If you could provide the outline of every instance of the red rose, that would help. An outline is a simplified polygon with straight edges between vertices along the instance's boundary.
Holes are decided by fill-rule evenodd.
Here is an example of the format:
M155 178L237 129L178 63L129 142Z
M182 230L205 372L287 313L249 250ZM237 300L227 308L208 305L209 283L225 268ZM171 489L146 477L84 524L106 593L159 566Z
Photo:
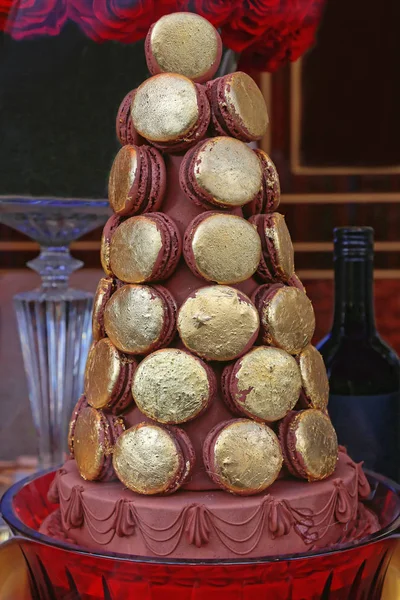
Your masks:
M116 40L126 43L131 43L145 37L151 24L163 15L177 10L177 0L68 0L68 16L80 26L90 38L98 42L109 40Z
M18 39L42 35L55 35L59 34L67 18L66 0L21 0L18 2L14 2L9 14L4 28L13 38Z
M202 16L211 22L216 27L220 27L229 21L238 8L242 4L242 0L184 0L181 10L190 10Z
M248 0L223 29L223 40L226 45L238 52L241 52L259 41L261 46L267 39L267 44L271 44L271 35L274 40L283 39L312 22L318 22L324 0ZM261 45L260 39L264 40Z
M300 29L283 33L282 30L269 30L262 39L258 41L245 50L241 56L239 66L243 70L253 70L273 72L287 62L296 60L301 56L314 44L317 27L317 22L311 25L305 26Z
M13 0L0 0L0 31L4 30L8 19L8 16L12 6Z

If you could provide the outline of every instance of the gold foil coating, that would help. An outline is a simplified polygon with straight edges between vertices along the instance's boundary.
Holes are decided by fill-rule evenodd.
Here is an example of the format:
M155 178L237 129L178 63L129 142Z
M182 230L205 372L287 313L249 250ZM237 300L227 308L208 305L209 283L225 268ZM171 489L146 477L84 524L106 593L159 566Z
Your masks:
M229 424L218 433L214 446L214 465L219 477L230 491L240 493L258 493L264 490L274 482L281 470L283 459L279 441L274 432L266 425L245 419L241 419Z
M275 206L279 205L281 190L280 185L280 181L279 177L278 172L274 163L270 157L266 152L261 149L257 149L256 152L257 154L263 162L262 167L264 174L267 188L273 191L275 200Z
M178 315L178 328L182 341L188 349L208 360L227 361L235 358L242 353L259 327L259 319L257 311L254 306L248 298L231 287L215 285L198 289L195 294L187 299L182 306Z
M142 354L148 352L149 348L159 340L164 325L164 301L150 286L129 284L121 287L114 293L106 305L104 317L105 330L110 339L119 350L128 354Z
M197 227L192 238L191 246L196 266L201 275L206 279L224 284L241 282L252 276L258 267L261 255L261 241L256 228L243 218L235 215L215 214L204 219Z
M300 371L295 359L286 352L278 348L266 347L258 347L248 353L240 359L240 367L235 375L234 396L237 405L245 410L252 417L269 422L273 422L283 418L289 411L293 409L299 398L301 387L301 380Z
M151 31L150 43L153 56L161 71L172 73L178 73L192 79L199 79L208 72L214 64L218 54L217 32L213 26L205 19L196 14L183 12L167 15L158 20Z
M102 337L102 329L101 325L102 317L102 311L103 311L106 298L110 295L113 285L113 280L110 278L101 278L98 284L94 299L93 305L92 320L92 333L94 341L99 341Z
M285 286L275 291L272 297L266 300L261 311L261 320L265 330L264 338L266 343L282 348L291 354L298 354L306 346L310 343L315 329L315 316L311 301L302 291L296 288Z
M266 238L270 239L275 249L276 261L278 269L285 278L289 279L294 273L294 251L289 231L285 222L284 216L279 213L273 213L272 218L274 224L270 227L265 227L264 231Z
M110 256L111 268L113 272L121 281L131 283L140 283L151 279L152 273L158 257L163 245L161 234L155 221L145 216L137 216L128 219L118 226L111 240Z
M82 410L77 419L75 428L74 441L74 457L81 476L86 480L96 480L99 476L102 469L106 447L105 431L100 412L93 408L87 407Z
M108 407L120 374L121 364L119 353L109 339L103 338L91 347L86 364L85 375L84 391L88 404L97 409L103 409Z
M100 253L100 257L101 265L106 275L111 277L113 274L110 268L110 241L102 233L101 242Z
M266 103L263 94L253 79L245 73L241 72L236 72L229 76L225 90L225 96L226 106L230 114L239 116L244 126L252 137L259 139L266 133L269 121Z
M154 142L166 142L180 139L193 128L199 117L199 110L197 98L197 91L194 83L189 79L181 75L173 73L154 75L144 82L137 90L132 103L132 118L136 131L145 138Z
M70 452L70 455L73 456L74 450L74 432L76 421L80 413L76 413L78 405L79 405L82 399L83 398L80 398L75 406L73 411L71 417L68 428L68 448Z
M256 154L244 143L231 137L214 137L204 143L196 156L195 175L198 184L202 190L213 197L215 203L228 207L241 206L253 200L261 188L262 182L262 175L261 166Z
M137 406L145 414L152 419L162 423L179 424L194 418L204 409L208 402L210 394L210 387L206 369L199 359L179 349L163 349L148 356L141 362L135 373L132 386L132 393Z
M181 463L176 444L168 431L156 425L141 423L125 431L118 439L114 447L113 464L116 474L123 484L131 490L138 493L148 495L157 494L167 491L180 474Z
M311 403L312 408L324 410L327 408L329 395L329 384L325 366L322 356L315 347L310 344L299 354L299 364L304 392Z
M290 430L295 433L295 449L300 455L309 481L324 479L333 473L337 464L338 452L338 446L336 433L328 416L318 410L312 409L299 412L290 426Z
M134 146L124 145L116 156L113 163L110 174L108 190L110 207L117 213L124 209L129 201L130 192L136 177L138 177L138 160L137 151Z

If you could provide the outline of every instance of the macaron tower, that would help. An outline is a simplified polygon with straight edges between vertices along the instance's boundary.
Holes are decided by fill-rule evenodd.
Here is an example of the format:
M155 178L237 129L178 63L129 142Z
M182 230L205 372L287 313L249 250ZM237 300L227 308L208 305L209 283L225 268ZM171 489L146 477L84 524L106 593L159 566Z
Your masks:
M58 473L50 495L61 507L44 525L43 532L63 531L68 539L91 549L140 555L190 559L256 557L314 550L362 536L378 528L375 516L360 502L370 491L362 469L339 446L327 412L328 382L322 359L312 344L315 322L313 307L295 273L293 247L283 214L277 213L280 200L279 176L271 159L263 150L249 147L264 136L269 120L263 96L252 78L240 71L214 79L222 53L219 34L204 18L188 12L163 17L151 27L146 40L146 55L151 76L123 99L117 118L117 135L122 145L112 165L109 181L109 201L114 214L104 227L100 255L105 275L99 282L93 309L93 344L88 357L84 391L72 415L69 438L70 458Z

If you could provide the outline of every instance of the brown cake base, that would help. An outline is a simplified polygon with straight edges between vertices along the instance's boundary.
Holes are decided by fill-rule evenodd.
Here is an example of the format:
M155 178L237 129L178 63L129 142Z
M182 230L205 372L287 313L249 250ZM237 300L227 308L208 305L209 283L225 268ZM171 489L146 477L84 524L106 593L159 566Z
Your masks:
M360 465L356 465L345 453L340 453L336 472L326 480L312 484L292 478L279 479L263 495L248 497L233 496L222 491L181 491L171 496L157 497L140 496L124 488L120 482L106 483L85 482L80 476L73 460L69 460L58 474L51 493L59 496L60 509L42 525L42 533L73 541L83 547L101 552L115 552L132 555L192 559L214 559L245 558L300 553L324 548L340 543L359 539L379 529L378 519L360 501L369 494L369 487Z

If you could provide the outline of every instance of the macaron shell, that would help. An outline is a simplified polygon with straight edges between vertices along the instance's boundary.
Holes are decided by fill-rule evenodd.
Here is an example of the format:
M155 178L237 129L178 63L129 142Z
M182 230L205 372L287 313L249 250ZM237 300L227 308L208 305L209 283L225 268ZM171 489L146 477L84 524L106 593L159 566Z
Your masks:
M109 277L107 278L101 278L98 284L93 302L92 321L92 336L94 341L98 341L104 337L105 337L104 324L104 309L107 302L111 296L114 290L114 280Z
M291 424L296 416L297 412L291 411L279 424L279 437L285 466L290 474L295 477L299 477L299 470L295 458L295 449L293 437L289 437L289 429ZM300 469L300 475L301 477L305 476L305 472Z
M232 380L232 376L235 365L235 363L228 365L223 369L221 377L221 388L224 400L226 405L232 414L236 416L245 416L238 406L234 403L231 392Z
M236 208L252 201L260 191L262 184L262 174L260 164L254 152L244 143L231 137L216 137L207 139L196 148L196 152L187 170L186 178L190 179L192 187L200 202L206 202L221 208Z
M168 243L168 251L164 254L163 259L154 269L154 281L161 281L167 279L172 275L176 268L182 253L182 243L180 234L178 228L173 219L162 213L152 213L151 218L155 220L160 226L160 230L165 232L164 235Z
M117 440L122 434L125 430L125 425L122 417L118 417L110 415L104 415L107 420L108 428L108 434L110 446L109 450L106 454L104 463L102 471L100 476L100 480L104 482L114 481L117 477L113 467L112 460L112 450Z
M211 112L207 96L204 87L199 84L195 84L198 109L198 118L191 130L186 133L183 139L180 139L175 142L162 143L158 142L152 142L154 146L163 152L177 154L186 151L194 146L205 137L209 126L211 116Z
M118 414L134 401L131 394L131 386L133 374L136 367L136 360L128 358L119 352L108 338L104 338L93 344L88 356L85 372L85 392L88 403L94 408Z
M220 62L222 51L222 42L217 30L204 18L194 13L182 13L178 12L162 17L150 27L145 43L146 60L149 70L152 75L165 72L175 72L185 76L196 82L205 82L215 74Z
M253 349L237 360L232 369L230 380L230 396L232 401L244 415L258 422L263 422L269 425L282 419L294 408L298 401L302 384L300 370L295 359L286 352L278 348L264 346L260 346Z
M315 328L315 314L311 303L307 296L298 289L288 286L282 285L278 286L270 286L263 295L259 305L262 336L264 343L281 348L290 354L296 355L311 342Z
M110 262L112 270L118 279L126 283L140 283L153 280L155 271L159 270L160 263L165 260L164 255L169 253L169 238L164 227L161 231L159 223L150 217L144 216L135 216L127 219L117 228L111 240L110 249Z
M290 235L283 216L278 213L264 215L264 237L267 256L276 277L284 281L288 281L294 274L294 251Z
M115 474L112 468L112 461L111 456L116 437L123 428L123 423L121 419L106 415L101 411L88 406L81 411L77 419L75 431L75 458L81 477L89 481L110 481L115 479Z
M105 310L105 330L110 339L120 351L130 355L144 355L170 343L175 333L176 327L176 304L170 292L161 286L152 286L136 284L126 284L116 291L107 304Z
M204 89L199 84L195 84L187 78L175 73L164 73L154 76L147 80L138 88L132 103L132 117L134 125L138 132L153 145L161 150L168 152L180 152L198 141L206 132L210 118L210 108Z
M178 316L178 330L182 341L190 351L207 360L225 361L232 360L240 356L250 349L257 337L259 329L259 323L258 312L248 297L233 287L214 285L200 288L188 296L180 308Z
M165 491L165 495L174 493L176 491L189 480L196 461L196 457L194 449L189 437L184 430L178 427L168 426L167 428L173 438L182 457L182 470L181 472Z
M180 187L185 194L194 204L203 209L210 210L215 210L216 207L211 203L206 201L204 198L199 198L190 178L189 173L194 169L195 163L194 159L196 155L198 147L201 147L202 143L201 141L200 143L186 153L184 158L180 166L179 177Z
M276 212L277 208L279 207L281 195L280 182L278 173L275 165L267 153L260 149L256 149L255 152L259 159L262 166L263 176L263 186L265 194L264 206L262 212L269 213Z
M101 240L100 258L102 267L106 275L113 278L113 273L111 269L110 258L110 251L111 239L116 229L121 222L120 216L116 215L112 215L107 221L103 229Z
M259 278L263 281L269 282L273 282L276 280L273 267L272 266L267 248L266 243L264 231L264 219L265 215L261 214L253 216L248 220L257 228L257 231L261 240L262 250L259 264L257 270L257 274Z
M245 73L235 72L219 78L208 84L208 90L213 116L213 124L216 130L224 135L228 135L245 142L255 141L261 139L265 133L269 122L264 97L253 79Z
M302 395L305 401L306 407L319 409L323 411L327 410L329 394L329 383L325 366L322 356L315 347L310 344L295 358L299 365L302 381Z
M263 180L261 192L253 202L248 204L243 207L244 216L248 218L253 215L275 212L279 208L281 193L279 176L276 168L273 162L267 153L260 149L255 149L255 153L259 158L263 174L262 178Z
M209 281L214 281L221 284L228 284L238 283L250 278L256 270L261 256L261 242L258 234L253 226L240 216L215 212L201 213L187 227L184 238L184 255L187 264L195 275Z
M68 445L71 457L74 458L74 435L76 423L78 417L82 410L88 406L85 395L82 395L75 406L73 410L69 424L68 437Z
M132 404L133 400L131 389L133 377L137 367L137 361L132 357L128 357L124 355L121 355L122 366L118 380L113 392L109 409L111 413L118 415L127 409Z
M161 154L154 147L148 146L143 146L143 150L147 153L148 160L150 165L151 179L150 191L146 200L147 204L142 212L157 212L161 207L166 190L166 184L167 180L165 163Z
M109 179L108 192L109 202L113 211L120 216L132 214L137 211L139 202L138 201L141 191L139 187L140 178L146 168L142 163L142 154L137 146L129 145L125 145L120 150L116 156L112 165Z
M335 469L338 455L338 448L336 434L328 416L321 411L314 409L308 409L291 414L282 429L282 434L286 434L286 448L287 456L291 466L297 477L303 478L311 482L325 479L333 473Z
M214 372L200 359L186 351L175 348L168 348L154 352L142 360L135 374L132 385L132 392L136 405L142 413L156 422L167 425L178 425L196 419L206 411L214 398L216 390L216 384Z
M221 422L214 426L209 432L205 439L203 446L203 461L208 475L213 482L220 487L220 480L217 474L214 463L213 458L213 447L215 440L220 432L223 430L226 425L227 425L234 421L232 420Z
M158 293L163 300L165 305L165 313L164 326L161 332L160 341L152 350L157 350L158 348L168 346L172 341L175 336L177 327L177 314L178 308L175 300L172 294L164 287L160 285L154 285L153 287Z
M113 466L120 481L129 489L139 494L148 495L171 493L180 487L181 483L190 473L190 460L187 456L187 465L180 443L182 439L182 447L186 440L179 433L157 424L142 422L125 431L123 435L119 437L114 449L113 458Z
M282 455L278 439L272 430L264 424L256 423L248 419L235 419L223 423L212 429L205 441L203 449L206 468L211 479L224 490L237 495L249 496L262 492L274 482L278 476L282 466Z
M131 117L131 103L136 90L131 90L124 98L121 103L117 114L116 123L116 131L117 137L121 145L133 144L138 146L144 143L144 139L134 129Z
M294 273L290 279L286 282L285 283L290 286L295 287L301 291L305 293L306 293L306 288L296 274Z

